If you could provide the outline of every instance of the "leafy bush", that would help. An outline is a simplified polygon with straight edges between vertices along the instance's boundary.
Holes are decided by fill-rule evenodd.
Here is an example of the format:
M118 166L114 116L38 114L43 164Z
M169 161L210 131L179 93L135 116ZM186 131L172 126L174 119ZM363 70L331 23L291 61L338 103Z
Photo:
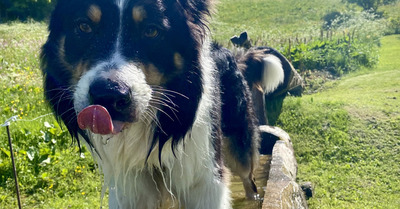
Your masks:
M383 6L380 11L382 12L384 17L388 20L388 29L387 34L400 34L400 12L399 14L400 6L400 0L398 0L392 4Z
M389 21L389 29L388 33L391 34L400 34L400 16L398 17L390 18Z
M346 72L358 70L361 66L368 67L373 67L378 61L377 47L369 48L367 44L358 40L350 41L350 38L346 36L345 38L331 41L332 40L321 41L317 40L307 44L301 44L292 49L290 54L292 62L295 68L302 72L309 70L327 70L337 75L340 75Z
M325 30L328 30L332 28L332 24L335 22L337 25L337 20L343 20L342 16L347 16L347 15L341 12L335 11L333 11L328 13L322 18L323 22L324 20L322 28Z
M324 24L324 27L334 31L335 35L323 40L315 40L306 44L302 43L291 47L289 55L295 68L302 72L306 70L328 70L337 75L347 72L356 70L362 67L372 67L378 62L378 51L379 41L385 32L386 28L386 20L377 18L376 15L368 11L361 12L333 13L325 17L329 24ZM288 45L285 50L288 51Z
M376 10L378 7L379 6L383 4L383 0L343 0L343 2L353 3L358 5L360 6L365 10L369 10L371 9ZM391 0L387 0L385 1L389 1Z
M364 42L368 42L376 44L379 43L380 38L382 37L387 29L387 20L381 18L371 10L365 11L349 11L345 12L335 20L332 23L330 29L338 31L351 32L354 34L354 38Z

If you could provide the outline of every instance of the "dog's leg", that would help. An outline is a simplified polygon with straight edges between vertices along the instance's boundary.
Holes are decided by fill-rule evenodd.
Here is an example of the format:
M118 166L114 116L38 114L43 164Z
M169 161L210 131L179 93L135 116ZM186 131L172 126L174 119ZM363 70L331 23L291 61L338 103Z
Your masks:
M254 84L251 88L252 98L253 99L254 111L258 119L258 124L261 125L267 125L268 123L267 113L265 110L264 103L265 105L265 98L263 90L262 90L260 85L258 85Z
M251 151L242 151L243 147L235 147L234 141L240 140L237 136L231 136L233 137L226 138L224 142L225 142L224 147L224 152L225 162L232 172L240 177L243 183L247 199L253 200L258 199L259 196L257 192L257 188L255 184L255 179L253 173L253 171L258 159L256 153L252 153Z
M259 195L257 192L257 187L255 184L255 178L252 169L249 170L251 171L245 171L244 174L240 175L241 179L243 183L243 186L245 190L246 196L247 199L252 200L257 200L259 199Z
M186 203L185 204L185 208L196 209L232 209L231 204L230 191L228 187L228 180L221 180L216 177L212 174L208 176L204 176L204 178L191 187L190 190L191 195L186 197L182 202Z
M112 180L109 189L109 209L123 209L127 208L136 209L140 209L144 208L149 209L156 209L161 207L163 198L164 190L163 183L162 185L159 173L145 170L139 171L131 171L122 182L121 178L119 182L116 186Z

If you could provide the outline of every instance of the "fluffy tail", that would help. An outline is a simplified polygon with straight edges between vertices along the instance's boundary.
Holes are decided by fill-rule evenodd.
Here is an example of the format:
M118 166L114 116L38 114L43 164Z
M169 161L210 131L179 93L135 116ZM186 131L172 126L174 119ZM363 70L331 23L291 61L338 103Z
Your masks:
M267 54L263 59L263 64L264 66L262 74L262 81L261 83L264 94L268 94L272 92L277 89L277 88L284 80L284 71L282 65L282 64L279 58L271 54Z

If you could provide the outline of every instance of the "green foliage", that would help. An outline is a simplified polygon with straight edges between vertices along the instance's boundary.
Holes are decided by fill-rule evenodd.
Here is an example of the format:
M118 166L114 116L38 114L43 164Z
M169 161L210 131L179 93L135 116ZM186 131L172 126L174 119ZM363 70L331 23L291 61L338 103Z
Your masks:
M360 6L365 10L369 10L371 9L375 11L378 7L379 6L383 3L383 0L344 0L342 1L346 1L350 3L354 3Z
M378 62L378 51L379 41L386 29L386 20L377 18L376 15L367 11L358 12L332 13L325 19L330 22L322 26L331 30L324 33L328 34L335 34L307 43L301 43L297 45L291 46L290 57L295 68L302 72L309 70L328 70L336 75L340 75L344 73L357 70L363 67L371 68ZM288 45L284 51L288 51Z
M77 196L81 196L83 200L89 194L95 197L99 195L100 190L99 185L100 180L92 159L84 157L91 154L84 150L81 155L77 146L71 146L71 139L68 133L55 123L44 122L41 126L35 121L33 121L41 130L26 129L17 127L24 122L13 123L10 127L12 134L14 150L14 155L16 159L19 178L20 189L24 198L23 199L24 205L39 206L55 198L67 198ZM15 198L14 194L8 191L14 191L14 179L11 170L11 163L9 159L10 152L6 150L6 146L2 143L0 148L3 153L0 154L0 205L7 205L12 209L15 205ZM98 200L94 200L95 204L99 204ZM1 137L2 141L5 137Z
M43 20L49 16L54 5L56 1L46 0L0 0L0 19L9 20L19 20L24 21L30 18L37 20Z
M211 20L211 27L213 38L219 42L227 45L230 39L233 35L237 35L244 31L248 32L250 38L255 42L261 42L262 44L278 48L285 39L292 38L297 36L302 37L318 36L320 26L322 23L322 17L329 11L336 10L341 11L346 9L345 5L341 4L341 0L310 0L306 1L290 0L273 1L259 0L221 0L216 5L216 13Z
M10 127L13 143L23 205L27 208L66 208L72 205L81 208L88 208L99 207L100 202L101 182L97 171L94 167L94 162L89 152L84 147L81 154L77 146L73 144L67 129L56 122L50 110L44 102L41 75L39 67L39 58L40 48L47 35L45 24L33 23L25 24L14 23L0 25L0 95L0 124L12 116L17 116L17 122L11 123ZM14 192L14 181L6 131L4 127L0 127L0 208L16 208L16 196ZM68 200L78 201L77 204ZM85 199L85 203L80 202Z
M349 41L351 39L347 36L342 39L334 40L314 41L307 44L302 43L294 47L291 51L290 57L295 68L302 72L309 70L327 70L336 75L341 75L348 72L357 70L361 67L371 67L375 65L378 59L377 50L377 46L373 44L372 48L366 46L367 43L356 40Z
M388 29L387 34L400 34L400 1L397 1L393 3L388 5L382 6L379 10L379 12L383 13L383 15L388 21Z
M323 24L322 28L325 30L327 30L331 29L334 22L337 24L341 24L342 23L337 20L341 20L346 19L342 17L342 16L346 15L341 12L336 11L332 11L323 16L322 21L323 19Z
M356 74L352 73L339 80L327 84L325 90L316 94L303 96L302 98L286 98L283 108L283 112L278 122L281 127L289 133L293 141L296 156L299 167L298 181L312 181L315 186L315 197L308 201L310 208L396 208L400 203L400 183L399 179L400 165L400 160L397 156L399 144L400 116L398 110L400 100L393 98L399 98L398 84L400 80L399 62L396 58L400 49L400 36L384 37L380 61L376 68Z
M267 45L276 48L289 58L297 69L301 72L305 72L309 70L327 70L336 75L340 75L347 72L359 70L364 67L372 67L378 62L378 54L379 40L387 30L387 23L386 19L378 18L377 15L369 11L348 11L337 2L333 1L316 2L319 0L314 0L306 3L302 2L293 2L288 0L283 4L254 0L246 3L241 1L224 1L218 4L219 12L217 18L213 19L212 24L212 28L215 33L214 38L223 43L227 42L229 38L225 33L237 34L246 29L254 45ZM326 13L304 12L309 4L320 6L319 10ZM256 18L257 8L268 8L261 13L266 16ZM292 11L296 4L304 5L299 8L298 13ZM241 8L240 15L235 15L230 13L237 12L234 8ZM297 18L293 21L297 23L295 27L290 24L294 16ZM322 26L324 36L321 38L321 28ZM221 33L226 39L221 41ZM253 36L251 31L255 31L257 35ZM278 31L273 30L274 27L279 27ZM225 24L230 27L225 29ZM258 27L253 30L254 25ZM278 23L278 19L283 21ZM231 32L234 28L236 32ZM329 37L325 36L330 33ZM241 27L242 29L236 30Z
M49 110L43 107L43 91L41 87L42 81L40 76L39 63L39 56L40 48L44 41L46 34L43 24L33 23L28 27L24 24L4 25L0 25L0 92L2 96L0 99L0 118L4 121L11 116L18 115L19 118L36 116L42 114L46 114Z

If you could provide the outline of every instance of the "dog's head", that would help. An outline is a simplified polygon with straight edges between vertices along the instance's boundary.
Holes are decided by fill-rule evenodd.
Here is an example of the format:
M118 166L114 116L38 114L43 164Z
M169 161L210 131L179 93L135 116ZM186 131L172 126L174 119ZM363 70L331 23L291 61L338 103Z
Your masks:
M206 19L210 12L210 0L59 0L51 17L48 39L42 50L42 66L44 78L45 95L58 118L62 119L74 137L87 135L83 129L89 129L93 134L115 135L123 131L125 126L141 121L152 123L155 126L153 144L157 139L161 145L170 138L178 140L191 128L202 91L201 53L207 32ZM86 141L91 144L90 139L86 137Z

